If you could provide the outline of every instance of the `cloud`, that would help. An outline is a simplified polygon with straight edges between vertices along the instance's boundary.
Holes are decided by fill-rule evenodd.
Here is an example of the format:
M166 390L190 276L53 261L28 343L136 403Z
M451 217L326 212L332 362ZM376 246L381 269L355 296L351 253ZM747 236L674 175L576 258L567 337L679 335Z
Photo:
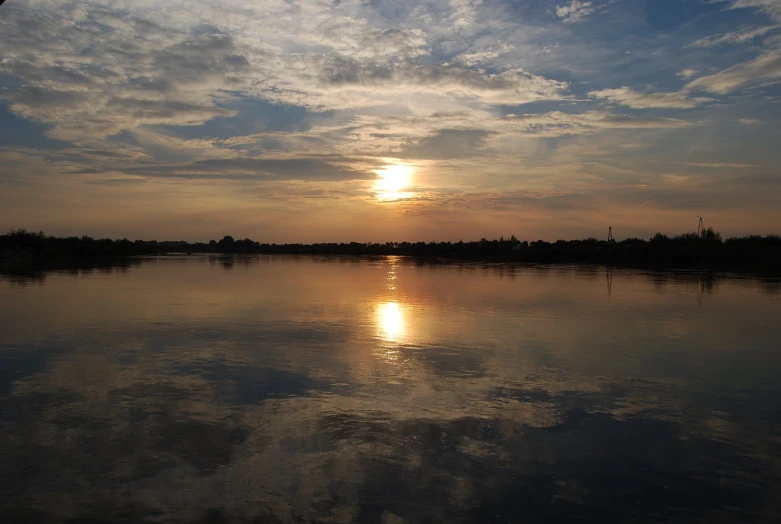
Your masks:
M403 29L395 27L384 29L373 27L364 22L345 16L334 16L325 19L318 24L313 35L303 35L302 43L310 43L318 46L330 48L342 55L366 59L386 57L392 57L396 59L409 59L428 54L428 35L421 29Z
M452 13L449 18L455 29L459 29L471 26L474 22L477 15L477 11L482 4L484 0L449 0L449 4L452 10Z
M507 115L507 119L516 122L522 122L529 125L552 125L580 127L590 127L608 129L675 128L692 127L692 123L685 120L672 118L638 117L619 115L598 111L590 111L582 113L566 113L558 111L541 114Z
M322 91L320 100L329 109L375 105L380 101L378 95L383 96L403 94L409 96L410 91L421 94L454 97L472 97L485 104L522 104L542 100L559 100L566 97L567 83L544 78L519 69L513 69L498 73L490 73L452 66L402 63L364 63L354 59L342 57L318 57L309 63L319 72L318 88ZM338 92L349 93L353 96L336 99ZM325 100L330 93L335 98L330 104Z
M556 15L565 23L575 23L583 20L593 13L594 13L596 9L591 2L582 2L578 0L571 0L570 4L558 5L556 7Z
M350 126L349 141L339 147L340 153L354 155L404 156L422 158L442 158L448 155L458 159L470 155L502 154L497 148L500 143L514 143L527 138L546 138L591 134L612 129L671 129L693 127L692 123L685 120L671 118L633 117L597 111L578 113L566 113L559 110L545 113L511 114L498 116L489 113L443 112L401 117L364 117L354 120Z
M209 180L243 180L259 182L276 181L291 181L295 180L306 181L333 182L352 180L372 180L376 176L369 170L360 170L348 165L349 159L337 158L300 158L236 158L203 160L184 164L159 164L151 166L129 167L121 170L125 173L144 177L159 178Z
M772 84L781 82L781 51L769 51L754 59L731 67L714 74L698 78L686 84L685 89L689 91L704 91L716 94L724 95L735 91L742 87Z
M781 3L777 0L729 0L730 4L728 9L733 9L756 8L766 13L771 18L777 21L781 21ZM716 0L718 3L726 0Z
M152 124L199 125L216 117L229 117L236 113L218 107L216 101L220 96L213 88L230 85L223 81L246 71L249 65L247 58L237 49L232 37L224 34L183 34L162 32L155 24L119 20L115 14L98 9L78 25L47 14L9 8L0 23L6 37L13 45L4 46L5 56L0 63L0 71L23 80L23 86L2 94L13 112L26 118L54 125L49 135L65 140L111 136L124 130ZM110 21L129 31L125 33L118 29L106 31L101 27ZM33 20L43 35L29 35L28 24ZM99 47L94 45L99 37L104 38Z
M754 164L745 163L727 162L683 162L682 164L693 167L704 168L748 168L759 167Z
M501 43L480 51L461 54L455 57L455 61L460 62L469 67L489 62L505 53L512 51L513 47L505 43Z
M533 128L538 126L549 127L580 128L621 129L666 128L673 128L692 127L691 123L684 120L669 118L644 118L616 115L596 111L579 114L568 114L561 112L554 112L543 114L507 115L510 121L522 123Z
M22 80L24 87L2 93L15 114L54 126L50 135L66 140L100 139L147 125L199 125L219 117L228 118L237 113L224 107L238 97L259 99L276 104L300 106L312 111L354 110L393 105L415 111L417 105L516 105L542 100L568 99L569 83L541 76L516 66L487 71L474 68L475 59L460 62L419 60L429 54L430 36L418 28L374 27L347 5L343 15L321 10L318 3L311 1L312 15L283 3L245 6L246 16L237 16L238 10L231 11L232 32L198 22L189 12L173 10L182 16L168 19L165 27L144 17L154 17L158 12L139 10L121 13L96 2L85 11L66 5L55 12L16 8L7 9L0 21L6 55L0 64L0 71ZM463 23L479 8L480 2L453 2L453 11ZM208 2L202 8L220 9ZM269 35L260 42L255 35ZM277 25L264 20L282 20Z
M713 47L725 44L741 44L746 43L777 29L781 26L776 25L768 26L754 28L747 28L717 36L712 36L699 39L688 45L687 47Z
M396 28L391 28L384 30L375 30L369 31L361 37L355 56L362 57L392 56L396 58L402 57L411 58L427 54L426 48L427 44L426 34L421 29L403 30Z
M606 100L612 103L620 104L632 108L640 109L655 108L672 108L683 109L692 108L710 101L710 99L701 97L695 98L691 98L684 92L654 93L642 93L634 90L626 86L618 88L598 90L589 92L588 95L593 98Z
M676 74L681 78L685 79L689 79L691 78L697 74L697 70L691 69L692 68L687 68Z
M455 158L471 156L484 145L491 133L487 131L478 129L443 129L430 136L426 137L402 149L398 157L405 158L432 159L440 159Z
M759 119L755 118L740 118L739 117L738 122L744 125L757 125L762 123L763 122Z

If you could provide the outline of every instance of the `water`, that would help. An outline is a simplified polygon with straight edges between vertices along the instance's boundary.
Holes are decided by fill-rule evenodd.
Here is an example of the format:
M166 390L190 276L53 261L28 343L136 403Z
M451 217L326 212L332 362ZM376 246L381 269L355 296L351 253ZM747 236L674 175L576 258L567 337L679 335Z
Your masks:
M778 281L592 268L560 268L422 264L402 259L379 259L193 256L143 259L125 267L0 276L0 514L9 522L500 522L582 520L601 522L777 522L781 514L781 287Z

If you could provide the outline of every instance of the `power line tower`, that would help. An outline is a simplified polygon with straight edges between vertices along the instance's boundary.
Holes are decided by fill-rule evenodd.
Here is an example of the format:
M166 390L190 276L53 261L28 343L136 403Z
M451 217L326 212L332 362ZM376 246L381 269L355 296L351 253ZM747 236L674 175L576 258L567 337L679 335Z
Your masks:
M612 233L612 226L609 226L608 240L608 243L612 243L616 241L615 240Z
M698 238L703 238L704 236L704 230L703 221L701 216L697 215L698 219L699 219L698 226L697 234Z

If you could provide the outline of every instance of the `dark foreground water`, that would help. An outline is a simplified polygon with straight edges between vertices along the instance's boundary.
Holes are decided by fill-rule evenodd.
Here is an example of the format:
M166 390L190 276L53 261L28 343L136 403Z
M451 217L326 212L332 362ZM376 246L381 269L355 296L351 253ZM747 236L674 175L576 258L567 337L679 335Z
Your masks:
M11 522L556 522L570 519L602 522L778 522L781 517L781 288L778 281L584 268L548 268L471 265L422 265L401 259L358 260L281 257L170 257L137 261L129 267L0 276L0 521Z

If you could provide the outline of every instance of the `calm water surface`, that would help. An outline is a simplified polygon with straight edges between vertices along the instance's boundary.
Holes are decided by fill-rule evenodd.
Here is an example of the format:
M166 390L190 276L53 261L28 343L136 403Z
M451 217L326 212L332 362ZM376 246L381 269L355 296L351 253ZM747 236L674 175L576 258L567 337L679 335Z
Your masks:
M600 522L778 522L781 517L781 288L778 281L581 268L548 268L471 265L423 265L394 257L372 260L277 257L203 257L144 258L129 267L0 277L0 518L8 522L552 522L570 519Z

